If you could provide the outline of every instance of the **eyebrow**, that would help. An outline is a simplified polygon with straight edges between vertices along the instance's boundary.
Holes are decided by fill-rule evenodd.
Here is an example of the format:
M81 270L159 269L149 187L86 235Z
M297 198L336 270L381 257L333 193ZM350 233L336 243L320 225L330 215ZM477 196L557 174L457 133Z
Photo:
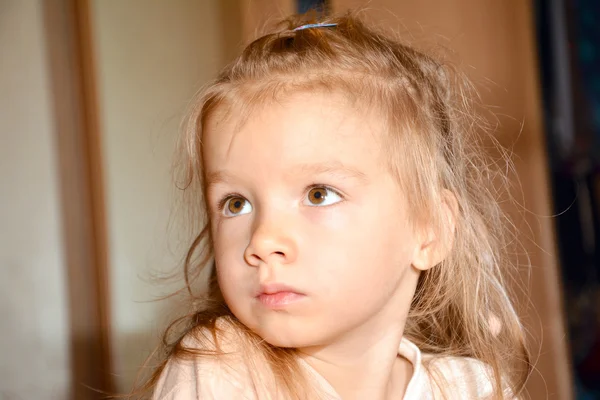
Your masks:
M301 175L333 175L340 178L349 178L357 180L363 183L367 183L369 180L366 174L353 167L347 166L340 162L331 162L307 164L300 164L295 166L285 173L286 177L292 178ZM226 171L215 171L206 175L205 181L206 187L229 182L234 179L234 175Z
M322 175L326 174L338 176L344 178L352 178L364 182L368 182L368 178L366 174L353 167L347 166L340 162L334 161L336 162L330 162L310 164L301 164L293 167L289 173L290 176L305 175Z

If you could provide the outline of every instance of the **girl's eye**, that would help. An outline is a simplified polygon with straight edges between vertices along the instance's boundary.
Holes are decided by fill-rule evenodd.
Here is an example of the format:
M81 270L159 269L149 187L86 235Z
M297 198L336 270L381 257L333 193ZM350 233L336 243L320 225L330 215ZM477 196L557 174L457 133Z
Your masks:
M307 198L304 204L310 206L325 206L337 203L343 200L337 192L332 189L325 187L314 187L307 193Z
M245 199L241 197L231 197L231 198L227 199L222 209L223 214L228 217L232 217L241 215L246 214L252 211L252 207L250 203Z

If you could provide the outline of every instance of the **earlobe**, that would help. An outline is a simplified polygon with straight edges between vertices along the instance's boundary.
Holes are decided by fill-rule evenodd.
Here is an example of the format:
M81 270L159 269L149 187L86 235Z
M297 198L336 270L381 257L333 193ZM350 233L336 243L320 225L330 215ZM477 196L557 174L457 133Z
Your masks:
M456 221L458 213L458 203L454 194L448 190L444 189L442 196L442 201L440 205L442 213L442 225L439 229L435 229L431 226L427 228L422 240L417 245L413 259L413 267L421 271L427 270L437 265L446 259L452 249L453 245L456 226Z
M423 271L430 269L442 261L443 258L438 261L440 257L439 253L440 241L436 237L432 229L428 229L428 233L425 240L418 243L415 252L412 265L418 270Z

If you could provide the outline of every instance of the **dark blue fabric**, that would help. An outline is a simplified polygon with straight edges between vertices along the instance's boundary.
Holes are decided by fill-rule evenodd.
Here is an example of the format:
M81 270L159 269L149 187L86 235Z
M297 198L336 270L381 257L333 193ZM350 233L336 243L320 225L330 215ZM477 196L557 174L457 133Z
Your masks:
M600 53L600 0L561 0L559 5L548 0L536 0L536 16L546 128L553 193L554 219L556 226L572 360L577 400L600 400L600 313L597 305L600 300ZM570 82L569 105L557 100L562 96L556 77L561 75ZM564 133L572 135L568 141L562 141L557 133L563 128L559 123L567 113L572 113L573 122ZM568 50L568 71L559 69L555 53L564 44ZM558 15L566 24L566 37L561 36L563 30L556 25Z
M586 102L588 103L590 127L595 138L594 152L598 150L597 144L600 143L600 2L597 0L578 0L573 2L573 27L575 31L573 46L575 46L578 64L574 73L580 72L581 76L582 91ZM598 160L600 158L594 153L594 159Z
M297 3L297 11L300 13L304 13L310 10L314 9L318 10L322 10L325 8L326 4L326 0L298 0Z

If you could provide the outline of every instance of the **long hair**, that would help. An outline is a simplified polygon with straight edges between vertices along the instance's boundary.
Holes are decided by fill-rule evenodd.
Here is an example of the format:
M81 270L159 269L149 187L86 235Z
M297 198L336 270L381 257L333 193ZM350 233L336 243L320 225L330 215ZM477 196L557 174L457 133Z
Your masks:
M202 147L202 135L208 119L216 115L225 119L229 110L242 110L241 120L250 115L254 108L296 91L324 90L345 94L353 104L379 109L385 120L385 130L382 134L390 169L407 195L414 225L428 224L443 232L447 221L437 206L449 193L456 201L455 229L451 252L443 262L421 274L403 334L424 352L434 355L433 359L446 356L471 357L489 366L495 398L502 398L506 388L514 394L521 393L531 369L522 326L510 298L506 283L515 267L508 250L514 238L507 218L500 208L499 189L508 184L507 176L484 149L491 136L475 111L477 97L467 79L455 68L409 46L390 35L367 26L355 11L343 15L321 18L318 22L337 24L332 27L294 30L297 26L316 22L314 14L289 17L278 28L250 43L237 58L198 94L191 108L181 140L179 164L184 192L189 195L198 211L194 218L202 223L185 259L185 280L193 306L190 314L174 322L165 333L160 363L142 388L152 389L169 360L190 357L212 357L221 355L218 339L224 329L235 332L246 360L262 359L269 365L273 381L282 397L292 399L312 398L310 384L303 376L294 350L271 346L241 324L225 304L213 272L209 271L209 288L200 295L194 294L193 286L203 270L214 267L209 222L204 201ZM187 346L184 337L196 338L196 346Z

